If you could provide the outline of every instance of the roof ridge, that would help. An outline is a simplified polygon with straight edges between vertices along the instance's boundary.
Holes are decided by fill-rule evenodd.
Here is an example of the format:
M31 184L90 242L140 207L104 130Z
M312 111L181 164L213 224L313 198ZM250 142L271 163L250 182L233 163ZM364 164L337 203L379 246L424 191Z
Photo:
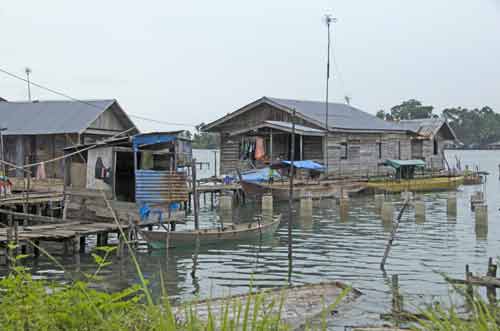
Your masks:
M33 104L51 102L68 102L72 103L97 102L113 102L117 100L113 98L109 98L111 99L87 99L67 100L34 100L30 101L20 100L12 100L4 101L8 104Z

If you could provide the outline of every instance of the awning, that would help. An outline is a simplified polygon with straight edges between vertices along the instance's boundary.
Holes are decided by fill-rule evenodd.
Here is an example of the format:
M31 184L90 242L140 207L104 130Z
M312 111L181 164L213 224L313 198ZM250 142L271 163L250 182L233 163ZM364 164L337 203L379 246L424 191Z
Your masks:
M132 137L132 142L134 150L136 151L141 147L149 145L152 145L164 143L175 141L177 139L176 135L156 133L158 134L139 134Z
M301 161L294 161L293 164L294 168L311 170L322 171L324 170L324 166L316 162L309 160L305 160ZM280 162L286 165L291 166L292 161L283 160L285 161Z
M419 167L425 167L426 163L424 161L417 159L413 160L386 160L383 165L394 167L392 168L398 169L402 167L408 166Z
M257 131L260 129L265 128L272 129L288 133L292 133L293 131L292 123L288 122L278 121L273 121L267 120L255 126L245 128L241 130L235 131L230 133L230 135L238 135L253 131ZM295 127L295 132L297 135L308 136L324 136L326 131L318 129L302 125L296 124Z

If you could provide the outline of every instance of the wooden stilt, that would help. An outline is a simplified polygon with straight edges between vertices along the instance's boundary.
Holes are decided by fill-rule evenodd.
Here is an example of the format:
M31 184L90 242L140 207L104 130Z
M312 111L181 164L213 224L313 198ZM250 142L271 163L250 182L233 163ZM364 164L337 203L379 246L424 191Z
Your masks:
M38 258L40 254L40 252L39 248L40 242L38 241L34 241L34 244L37 246L35 247L34 247L33 251L35 259L36 258Z
M10 266L10 265L12 258L11 246L12 240L12 227L8 227L7 230L6 235L7 233L7 242L5 250L5 251L6 260L5 258L6 266Z
M391 281L392 287L392 308L393 312L397 315L402 314L400 313L404 311L403 306L403 299L400 293L399 288L399 275L395 274L397 275L392 275Z
M84 253L85 251L86 241L86 237L84 236L80 236L79 251L80 253Z
M75 255L79 254L80 250L80 245L81 239L79 235L77 235L73 238L72 243L72 254Z
M492 286L488 286L487 289L487 295L488 299L491 304L496 304L497 300L497 298L496 287ZM497 274L497 266L494 262L493 264L493 260L490 256L488 263L488 267L487 276L489 277L496 278Z
M469 307L472 303L474 296L473 286L472 285L470 281L472 276L472 274L470 271L468 263L465 268L465 278L467 283L466 288L466 292L467 296L466 300L469 305Z

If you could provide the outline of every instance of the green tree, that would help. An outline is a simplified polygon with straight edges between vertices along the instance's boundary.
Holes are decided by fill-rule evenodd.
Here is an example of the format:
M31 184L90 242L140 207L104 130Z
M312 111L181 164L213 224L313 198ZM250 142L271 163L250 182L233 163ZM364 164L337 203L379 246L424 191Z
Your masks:
M449 123L461 141L465 144L470 146L479 145L486 145L500 140L500 114L494 112L492 108L485 106L485 107L468 110L470 109L459 107L443 109L443 116L448 119Z
M219 142L218 135L214 133L203 132L202 133L201 128L206 124L202 123L195 127L196 131L193 135L193 138L192 147L196 149L218 149L219 147Z
M421 119L435 117L433 113L434 106L425 106L419 101L415 99L411 99L406 101L399 105L392 107L390 114L393 120L400 120Z

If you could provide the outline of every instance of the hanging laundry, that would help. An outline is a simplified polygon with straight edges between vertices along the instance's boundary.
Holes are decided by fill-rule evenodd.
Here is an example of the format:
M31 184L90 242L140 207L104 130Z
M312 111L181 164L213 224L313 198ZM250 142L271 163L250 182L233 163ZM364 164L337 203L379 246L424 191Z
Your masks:
M262 137L258 137L256 138L255 151L255 160L260 160L264 159L265 155L264 139Z
M46 179L46 173L44 163L40 163L42 164L39 164L36 171L36 176L34 177L38 180L41 180Z

